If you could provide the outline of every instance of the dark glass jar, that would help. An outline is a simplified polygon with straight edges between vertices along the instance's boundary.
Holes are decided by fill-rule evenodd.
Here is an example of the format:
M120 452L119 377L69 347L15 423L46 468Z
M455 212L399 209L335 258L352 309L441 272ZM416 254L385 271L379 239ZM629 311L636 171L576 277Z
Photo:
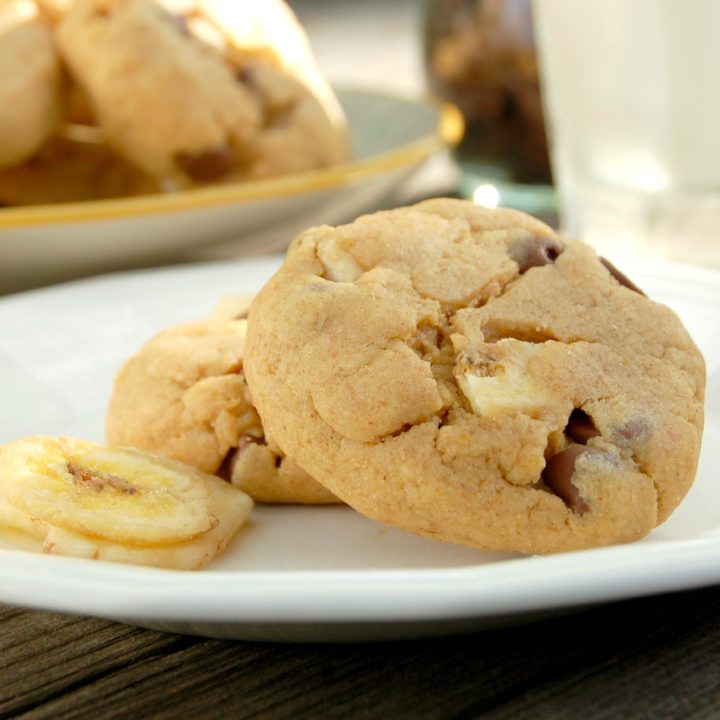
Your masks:
M425 19L425 62L428 85L434 94L457 105L466 120L466 135L456 151L465 175L466 194L472 196L472 183L492 182L497 185L502 204L527 205L521 194L508 192L514 186L544 186L548 191L552 181L539 84L531 13L530 0L427 0ZM536 198L532 204L543 203L535 189L528 187L525 192ZM521 207L533 211L538 207Z

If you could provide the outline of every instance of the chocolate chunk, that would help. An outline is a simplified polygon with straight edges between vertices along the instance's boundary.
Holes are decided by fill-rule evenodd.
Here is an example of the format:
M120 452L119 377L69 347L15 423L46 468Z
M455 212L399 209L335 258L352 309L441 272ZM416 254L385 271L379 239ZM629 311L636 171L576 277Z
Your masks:
M554 263L557 258L564 250L563 245L554 238L534 235L521 238L511 244L509 248L510 257L518 263L520 275L525 273L528 269Z
M602 264L608 271L616 281L625 287L646 297L646 294L627 277L614 266L611 262L601 256L599 259Z
M235 74L236 74L237 79L241 82L252 86L256 84L257 75L256 71L250 66L242 66L237 69Z
M228 174L236 166L236 155L230 146L223 146L218 148L192 153L181 152L176 154L175 159L176 163L189 177L200 182L217 180Z
M574 512L581 515L585 513L589 508L572 481L575 470L576 459L583 454L592 451L579 445L573 445L555 455L548 460L542 474L542 478L546 485Z
M226 480L231 481L235 465L243 451L250 445L266 445L267 443L264 437L257 437L247 434L240 437L236 448L231 448L223 460L221 465L215 474Z
M595 426L591 417L580 408L577 408L572 411L565 429L565 434L572 440L584 446L590 438L599 436L600 433Z
M232 448L226 455L221 464L214 474L226 481L231 481L233 473L234 467L237 461L239 452L236 448Z

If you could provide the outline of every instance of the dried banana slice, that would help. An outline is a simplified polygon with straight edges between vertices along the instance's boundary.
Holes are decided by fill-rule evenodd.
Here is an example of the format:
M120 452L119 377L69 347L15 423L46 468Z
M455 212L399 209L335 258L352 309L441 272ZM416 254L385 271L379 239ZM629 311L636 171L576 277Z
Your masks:
M85 441L67 438L31 437L0 447L0 524L42 539L44 552L182 569L200 568L225 548L252 508L252 500L245 494L216 477L202 473L181 463L127 448L112 448Z

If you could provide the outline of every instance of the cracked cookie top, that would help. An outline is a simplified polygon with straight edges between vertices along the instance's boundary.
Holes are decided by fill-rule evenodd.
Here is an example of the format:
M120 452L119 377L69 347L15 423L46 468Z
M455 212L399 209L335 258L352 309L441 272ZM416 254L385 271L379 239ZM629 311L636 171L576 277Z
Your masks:
M312 228L295 239L281 268L250 309L245 372L263 423L284 450L338 496L369 517L427 536L488 549L536 553L624 542L641 537L669 515L689 489L695 473L703 424L704 361L679 320L669 309L650 300L621 273L580 241L561 238L536 219L511 210L485 210L465 201L433 200L411 207L363 217L347 226Z

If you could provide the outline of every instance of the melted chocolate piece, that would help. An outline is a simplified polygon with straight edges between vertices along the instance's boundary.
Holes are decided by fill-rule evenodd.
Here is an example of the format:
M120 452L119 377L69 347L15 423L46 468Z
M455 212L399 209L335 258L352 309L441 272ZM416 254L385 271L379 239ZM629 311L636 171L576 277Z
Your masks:
M256 78L257 72L250 66L242 66L237 69L235 73L237 79L241 82L248 85L254 86L256 82Z
M525 273L528 269L554 263L558 256L563 252L564 248L562 244L554 238L536 235L522 238L511 244L509 251L511 258L517 262L520 274Z
M581 515L590 509L571 480L574 476L576 459L586 452L593 452L579 445L572 445L549 459L542 473L542 478L546 485L574 512Z
M180 152L176 154L175 161L185 174L194 180L201 182L217 180L225 176L236 166L237 160L234 151L228 145L195 153Z
M223 460L221 465L215 474L227 481L231 481L235 465L242 451L252 444L259 445L266 445L267 443L264 437L261 438L246 434L239 438L237 447L230 449Z
M595 426L591 417L580 408L576 408L572 412L568 420L565 432L568 438L581 445L585 445L589 439L599 436L600 433Z
M626 276L614 266L611 262L601 256L599 259L601 263L608 271L615 280L623 286L644 296L647 295Z
M224 458L219 468L216 470L214 474L226 481L230 482L232 478L234 467L238 457L238 450L235 448L231 448Z

